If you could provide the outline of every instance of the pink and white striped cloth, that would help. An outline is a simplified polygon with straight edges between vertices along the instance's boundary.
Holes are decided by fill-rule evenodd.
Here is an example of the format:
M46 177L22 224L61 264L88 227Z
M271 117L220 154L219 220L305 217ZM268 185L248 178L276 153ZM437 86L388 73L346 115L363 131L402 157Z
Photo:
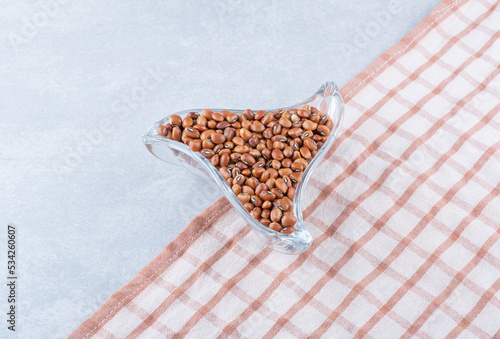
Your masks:
M305 196L305 220L315 240L310 249L298 256L283 255L267 249L223 197L189 224L187 228L129 283L110 297L100 309L71 334L69 338L156 338L171 337L204 338L222 337L333 338L357 337L376 338L416 337L425 338L500 338L500 66L500 2L485 0L457 1L445 0L397 45L391 48L341 90L346 102L345 122L339 138L311 180Z

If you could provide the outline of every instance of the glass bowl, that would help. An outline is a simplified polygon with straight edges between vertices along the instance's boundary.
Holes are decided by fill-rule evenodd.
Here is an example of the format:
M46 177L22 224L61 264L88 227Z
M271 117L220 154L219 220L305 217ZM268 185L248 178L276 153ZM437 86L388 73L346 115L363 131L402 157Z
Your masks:
M290 234L285 234L274 231L263 225L251 216L240 202L218 170L201 153L191 151L189 147L183 143L168 139L157 134L156 130L159 125L164 125L169 122L170 115L157 122L143 133L142 140L150 152L161 160L174 165L182 166L215 182L231 204L245 220L261 237L269 248L287 254L297 254L306 250L311 244L313 240L304 223L302 213L302 197L310 177L332 145L338 134L342 122L344 111L343 101L338 88L334 82L326 82L320 89L309 98L294 105L275 109L266 109L272 112L282 109L288 110L296 108L300 109L305 105L317 108L328 115L333 121L333 127L329 136L315 156L303 172L302 181L297 185L293 208L293 212L297 219L294 232ZM190 112L197 112L201 113L202 109L191 109L175 113L183 118ZM240 115L245 110L231 109L209 109L215 112L227 110Z

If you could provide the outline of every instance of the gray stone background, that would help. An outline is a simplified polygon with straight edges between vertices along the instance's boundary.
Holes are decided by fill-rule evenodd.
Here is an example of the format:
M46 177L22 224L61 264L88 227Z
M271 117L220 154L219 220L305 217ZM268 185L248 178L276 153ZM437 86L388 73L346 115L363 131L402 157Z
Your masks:
M192 219L220 196L213 186L179 168L162 163L149 154L139 139L143 130L166 115L183 109L208 107L267 108L288 105L308 97L329 79L343 86L385 50L399 41L438 4L438 0L404 1L374 0L298 1L189 0L185 1L71 1L65 0L13 1L0 2L0 170L1 280L6 279L7 223L17 227L18 306L16 334L6 330L7 284L1 281L0 313L1 337L44 338L62 338L70 333L111 295L157 255Z

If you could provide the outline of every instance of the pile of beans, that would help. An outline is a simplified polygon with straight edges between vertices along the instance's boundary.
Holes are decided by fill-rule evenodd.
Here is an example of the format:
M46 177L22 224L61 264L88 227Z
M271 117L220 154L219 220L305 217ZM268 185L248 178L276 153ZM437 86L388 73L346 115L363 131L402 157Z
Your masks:
M214 112L210 110L189 113L184 119L177 115L171 115L168 124L158 126L157 133L166 138L185 143L193 151L202 153L218 170L248 212L262 224L275 231L288 234L293 232L297 220L293 213L293 202L297 185L301 182L303 172L310 161L323 145L333 126L332 120L324 113L313 107L305 106L300 109L280 110L275 112L246 110L241 114L235 114L228 111Z

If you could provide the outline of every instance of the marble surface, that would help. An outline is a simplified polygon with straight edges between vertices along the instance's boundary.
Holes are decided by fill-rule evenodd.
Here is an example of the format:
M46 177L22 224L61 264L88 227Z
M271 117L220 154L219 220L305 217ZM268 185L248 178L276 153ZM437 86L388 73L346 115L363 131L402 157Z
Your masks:
M179 168L162 163L149 154L140 140L142 131L167 114L184 109L208 107L261 108L288 105L308 97L327 80L334 80L341 87L371 63L382 52L396 43L438 4L439 0L407 1L298 1L201 1L93 1L46 0L42 1L4 1L0 3L0 132L3 140L0 144L0 246L4 271L0 276L6 279L7 223L17 227L17 330L14 334L6 329L7 297L0 298L2 328L0 337L43 338L62 338L69 334L115 291L130 280L143 267L198 214L221 195L213 186ZM6 283L2 283L4 296L8 293Z

